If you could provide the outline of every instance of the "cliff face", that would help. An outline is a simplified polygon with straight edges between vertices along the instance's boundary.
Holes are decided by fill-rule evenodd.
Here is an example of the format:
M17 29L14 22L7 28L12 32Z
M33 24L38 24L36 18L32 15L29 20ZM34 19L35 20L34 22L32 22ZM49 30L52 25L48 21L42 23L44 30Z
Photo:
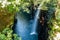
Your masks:
M48 22L47 17L47 15L48 11L46 10L41 10L40 15L39 21L38 24L38 30L37 28L38 32L38 39L41 40L47 40L48 36L49 36L48 33L48 27L47 20Z
M0 11L0 30L1 32L4 28L9 27L11 28L11 26L13 23L14 18L14 14L13 13L9 13L8 10L4 9L3 9L1 10Z

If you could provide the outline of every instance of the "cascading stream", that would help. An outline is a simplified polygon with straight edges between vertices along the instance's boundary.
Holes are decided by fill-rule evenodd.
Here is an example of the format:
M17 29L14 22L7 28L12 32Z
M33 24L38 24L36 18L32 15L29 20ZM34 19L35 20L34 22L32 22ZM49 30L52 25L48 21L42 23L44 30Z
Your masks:
M36 31L36 29L39 17L40 11L40 9L38 9L35 15L34 20L32 25L33 29L32 27L32 32L30 33L31 35L36 34L37 34Z
M36 30L38 22L40 11L42 5L44 4L45 0L43 1L42 2L39 6L36 13L35 14L34 20L32 26L32 30L30 34L32 35L37 34Z

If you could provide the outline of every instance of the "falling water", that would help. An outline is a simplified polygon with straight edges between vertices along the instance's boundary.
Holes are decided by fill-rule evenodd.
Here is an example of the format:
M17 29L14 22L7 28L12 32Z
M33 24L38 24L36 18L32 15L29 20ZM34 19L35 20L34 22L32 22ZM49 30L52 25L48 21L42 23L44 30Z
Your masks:
M36 29L38 22L40 11L39 7L38 6L37 13L36 11L35 15L32 27L33 27L32 30L31 34L30 32L31 35L36 34L37 34Z
M38 22L40 11L42 5L44 4L45 0L43 0L41 4L39 6L36 13L35 12L34 22L33 20L33 25L31 26L33 26L32 30L30 34L32 35L37 34L36 29Z

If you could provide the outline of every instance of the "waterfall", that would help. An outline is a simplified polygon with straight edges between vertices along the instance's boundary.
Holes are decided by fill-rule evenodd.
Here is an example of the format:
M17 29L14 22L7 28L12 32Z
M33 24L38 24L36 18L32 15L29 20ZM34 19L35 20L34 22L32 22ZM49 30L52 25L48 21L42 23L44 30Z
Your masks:
M38 6L37 12L35 14L34 20L32 26L32 32L30 33L31 35L36 34L37 34L36 31L36 29L39 17L40 11L39 7Z
M36 12L34 17L33 22L30 22L30 18L29 21L27 18L31 17L29 15L25 15L25 13L20 13L22 12L17 13L16 17L17 21L16 25L14 29L15 33L18 34L19 38L20 36L22 40L38 40L38 35L34 35L32 34L37 34L36 31L36 29L39 17L40 11L40 9L41 5L40 5L37 10L37 12ZM30 17L25 17L28 16ZM32 29L31 30L31 28L32 28ZM31 34L31 35L30 36L30 34Z
M32 30L30 34L32 35L37 34L36 30L38 22L40 11L42 5L44 4L45 0L43 1L42 2L37 9L36 14L35 12L34 22L33 20Z

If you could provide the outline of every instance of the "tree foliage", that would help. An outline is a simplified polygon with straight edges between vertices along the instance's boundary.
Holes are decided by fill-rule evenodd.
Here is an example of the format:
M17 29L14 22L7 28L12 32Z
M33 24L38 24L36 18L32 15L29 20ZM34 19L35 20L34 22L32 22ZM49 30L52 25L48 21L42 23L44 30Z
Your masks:
M0 31L0 40L19 40L18 36L15 34L13 34L13 30L9 28L5 28L1 33Z
M28 11L27 7L29 6L30 0L3 0L5 1L1 0L0 1L0 9L1 7L0 11L1 10L3 9L1 8L9 10L7 11L12 13L13 12L15 12L21 10L19 9L24 9L24 11Z

